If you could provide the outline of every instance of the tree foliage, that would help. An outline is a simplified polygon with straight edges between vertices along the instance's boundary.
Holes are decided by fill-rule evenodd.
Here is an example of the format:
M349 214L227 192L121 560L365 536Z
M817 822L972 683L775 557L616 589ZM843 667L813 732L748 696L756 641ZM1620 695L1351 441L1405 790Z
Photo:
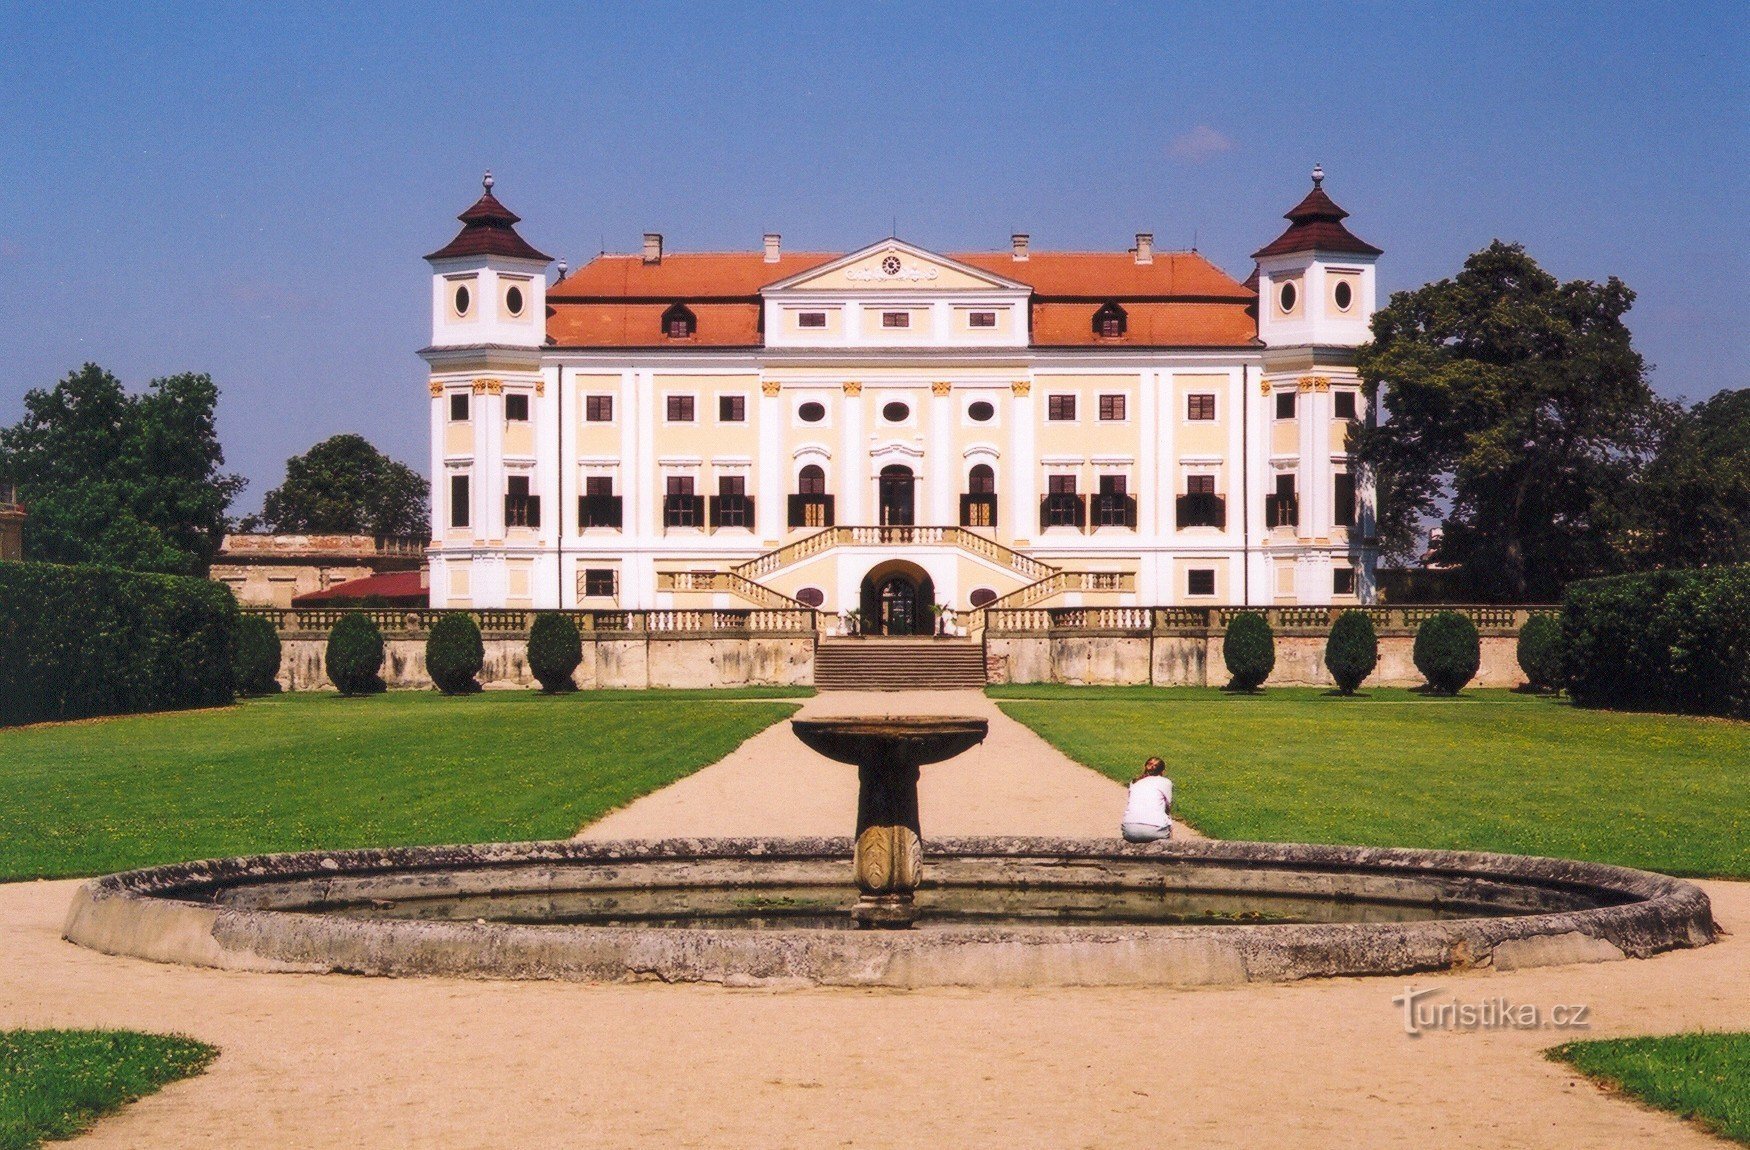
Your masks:
M387 689L381 674L385 651L384 640L376 624L363 612L350 612L341 616L331 629L325 649L325 665L328 676L342 695L353 696L376 693Z
M1677 417L1646 471L1635 504L1639 516L1631 547L1638 566L1681 568L1750 563L1750 390L1725 390Z
M143 394L129 395L115 376L89 362L48 390L32 389L24 396L25 416L17 425L0 429L0 477L15 483L29 512L23 529L27 556L56 563L89 563L157 573L205 575L227 529L226 508L246 484L243 478L222 472L224 457L215 429L216 384L205 374L183 374L152 380Z
M287 461L285 481L266 495L262 514L245 519L244 529L288 533L321 533L429 537L429 484L415 471L381 453L360 434L335 435Z
M540 683L544 692L553 693L575 689L573 675L582 660L581 636L576 626L568 616L555 612L541 612L536 617L528 639L527 656L531 671Z
M476 677L483 667L484 649L480 630L472 617L464 612L448 612L439 617L432 627L427 640L425 657L427 672L440 691L448 695L471 693L480 689Z
M1223 659L1231 677L1230 688L1243 691L1254 691L1267 679L1275 664L1273 632L1265 616L1257 612L1245 612L1234 617L1227 627L1223 639Z
M1556 618L1545 615L1533 615L1522 628L1516 643L1516 658L1532 688L1547 691L1561 687L1563 663L1561 627Z
M1474 678L1480 666L1480 637L1476 626L1468 616L1455 611L1439 611L1424 620L1418 628L1412 650L1414 664L1427 681L1428 687L1438 694L1455 695Z
M1324 661L1342 695L1351 695L1374 669L1378 660L1378 644L1376 631L1368 614L1359 610L1348 610L1338 616L1327 638Z
M1469 258L1458 276L1398 294L1372 319L1373 342L1360 350L1357 366L1370 399L1384 390L1385 421L1358 432L1354 448L1360 466L1375 475L1380 497L1379 529L1386 554L1401 557L1415 553L1422 523L1445 510L1439 559L1462 566L1472 595L1502 599L1554 599L1567 581L1620 567L1632 481L1671 418L1671 408L1653 395L1623 319L1635 296L1620 280L1558 282L1517 245L1497 241Z
M235 653L235 682L237 693L245 695L262 695L276 693L280 690L277 677L282 661L282 644L273 621L258 615L245 615L238 620Z

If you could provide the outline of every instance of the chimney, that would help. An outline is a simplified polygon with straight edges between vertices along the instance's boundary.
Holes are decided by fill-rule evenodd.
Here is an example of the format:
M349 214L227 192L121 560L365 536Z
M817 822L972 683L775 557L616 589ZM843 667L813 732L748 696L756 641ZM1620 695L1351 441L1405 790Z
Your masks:
M764 262L770 264L778 263L780 259L781 234L777 233L766 233L763 238L764 246Z
M1153 260L1152 242L1153 238L1152 233L1136 233L1136 245L1134 251L1136 263L1140 265L1152 264Z
M1030 236L1026 233L1015 233L1011 235L1012 251L1012 258L1016 261L1027 261L1029 257L1029 250Z
M659 233L643 233L643 263L648 264L659 264L662 258L663 244L663 236Z

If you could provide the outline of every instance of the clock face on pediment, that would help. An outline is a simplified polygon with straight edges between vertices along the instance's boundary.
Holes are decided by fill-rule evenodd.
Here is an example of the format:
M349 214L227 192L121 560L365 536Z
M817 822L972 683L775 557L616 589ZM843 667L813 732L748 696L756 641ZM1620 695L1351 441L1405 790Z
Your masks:
M979 291L1010 290L1017 287L980 270L923 250L888 242L852 254L825 267L813 270L768 290L831 291L907 290L912 291L947 290Z

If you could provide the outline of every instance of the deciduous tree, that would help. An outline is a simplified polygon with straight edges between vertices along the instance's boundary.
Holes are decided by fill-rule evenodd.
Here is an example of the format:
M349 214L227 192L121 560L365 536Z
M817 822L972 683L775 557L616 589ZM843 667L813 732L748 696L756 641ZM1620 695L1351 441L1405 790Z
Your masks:
M1380 492L1382 545L1388 554L1414 554L1421 524L1445 510L1439 559L1463 567L1472 594L1499 599L1554 599L1567 581L1620 568L1633 480L1670 420L1671 408L1653 395L1623 319L1635 296L1620 280L1558 282L1517 245L1497 241L1469 258L1458 276L1395 295L1372 319L1373 341L1359 352L1358 368L1370 398L1384 390L1385 420L1359 433L1354 447L1361 467L1374 473Z
M1750 389L1722 391L1678 417L1643 476L1635 506L1638 513L1631 549L1640 566L1681 568L1750 563Z
M288 459L285 483L267 494L262 513L244 520L245 530L429 537L428 483L418 473L383 454L359 434L339 434L317 444L304 454Z

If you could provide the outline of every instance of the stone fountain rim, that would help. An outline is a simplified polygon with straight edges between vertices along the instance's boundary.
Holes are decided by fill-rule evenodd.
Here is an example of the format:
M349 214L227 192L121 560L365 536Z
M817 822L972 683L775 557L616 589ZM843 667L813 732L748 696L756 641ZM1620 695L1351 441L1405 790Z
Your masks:
M1607 891L1634 900L1613 906L1502 918L1355 924L994 926L952 932L742 931L348 919L304 912L233 908L176 896L177 891L237 880L333 878L339 875L570 863L624 864L670 860L846 860L852 848L848 837L537 842L296 852L170 864L104 876L81 885L67 916L65 938L107 953L230 969L472 977L700 981L741 985L982 986L1215 984L1496 966L1503 968L1650 955L1714 941L1711 907L1704 890L1682 879L1600 863L1476 852L1211 840L1133 845L1114 840L994 837L946 838L926 843L930 858L1201 861L1212 865L1488 877L1556 888Z

